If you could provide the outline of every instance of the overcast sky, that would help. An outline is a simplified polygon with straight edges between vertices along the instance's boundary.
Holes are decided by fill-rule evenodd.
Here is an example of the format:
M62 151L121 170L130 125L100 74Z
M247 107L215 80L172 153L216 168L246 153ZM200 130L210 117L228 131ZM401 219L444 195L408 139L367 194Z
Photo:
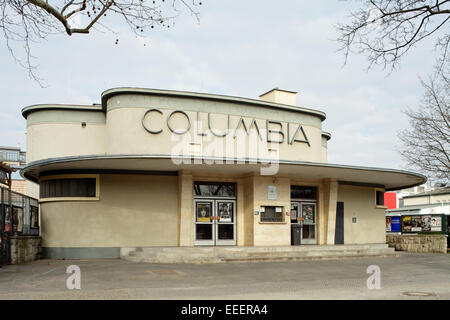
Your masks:
M354 3L335 0L320 1L276 0L236 0L218 1L204 0L200 9L201 19L200 24L187 13L178 19L174 27L169 29L157 29L145 40L136 37L123 25L117 25L119 44L115 45L116 34L95 32L89 35L52 36L45 43L34 45L34 54L39 65L38 74L44 79L45 89L29 79L26 71L16 64L2 41L0 49L1 72L0 83L1 114L0 119L0 145L26 147L25 131L27 126L19 111L30 104L49 103L91 104L100 102L101 92L109 88L126 86L191 91L255 98L274 87L298 91L297 105L325 111L327 116L322 128L332 134L328 151L328 161L334 163L405 169L405 165L397 151L399 143L397 131L408 126L407 119L400 111L408 107L418 108L422 94L418 76L424 77L432 71L433 57L432 44L419 47L404 59L400 69L392 74L376 69L366 72L367 63L364 57L351 56L347 65L343 67L343 55L337 52L336 33L333 27L338 21L344 21Z

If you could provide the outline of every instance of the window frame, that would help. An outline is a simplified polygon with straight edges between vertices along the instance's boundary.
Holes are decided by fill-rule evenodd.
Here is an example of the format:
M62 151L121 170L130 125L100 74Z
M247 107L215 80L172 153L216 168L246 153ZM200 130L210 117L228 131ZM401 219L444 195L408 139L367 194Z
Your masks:
M259 223L264 224L286 224L286 220L284 212L284 206L280 205L268 204L270 205L260 205L259 216ZM263 221L263 214L265 211L265 209L263 213L260 209L264 207L265 208L269 207L278 208L276 207L281 207L281 211L280 216L281 220L279 221Z
M299 200L299 199L307 201L317 201L318 197L318 186L304 185L291 184L290 189L290 196L291 200ZM311 189L314 193L312 197L295 197L294 198L293 193L295 189L302 189L304 190Z
M385 206L384 201L384 197L385 189L379 188L375 188L374 191L374 199L375 207L381 209L387 209L387 206ZM383 195L383 204L379 204L378 201L378 192L381 192Z
M221 198L236 199L237 197L237 183L235 182L212 181L194 181L193 186L193 196L196 198ZM197 186L201 186L199 185L214 186L214 185L221 186L232 186L234 190L234 195L213 195L215 194L209 195L200 195L196 194L196 192Z
M39 198L39 203L49 202L62 201L96 201L100 200L100 174L65 174L63 175L56 175L41 177L39 180L39 184L43 181L51 180L68 179L74 179L95 178L95 197L57 197L43 198Z
M13 151L7 150L6 153L6 161L13 162L19 162L19 153L17 151Z

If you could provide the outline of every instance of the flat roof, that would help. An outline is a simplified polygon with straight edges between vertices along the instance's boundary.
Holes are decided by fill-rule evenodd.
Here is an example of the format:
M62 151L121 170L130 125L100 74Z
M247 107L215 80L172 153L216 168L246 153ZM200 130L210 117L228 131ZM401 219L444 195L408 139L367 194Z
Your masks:
M201 174L232 175L261 174L261 168L267 167L267 163L271 163L269 159L243 159L208 157L189 157L165 155L86 155L54 158L40 160L26 164L20 174L29 180L36 181L41 176L47 174L61 174L65 171L85 171L105 173L109 170L115 172L129 173L133 172L145 174L145 172L158 173L176 173L181 170L191 170ZM278 171L275 175L293 177L305 179L333 179L343 184L386 188L386 190L396 190L423 184L428 179L420 174L402 170L355 166L312 162L280 160L278 164ZM182 162L177 165L174 160Z
M20 147L4 146L0 146L0 150L7 150L18 151L23 152L25 151L21 151L20 148Z
M440 204L425 204L421 205L418 205L406 206L399 208L389 209L385 211L387 212L391 212L396 213L394 212L411 211L415 211L427 208L442 207L442 205ZM446 206L450 205L450 203L446 205L443 206Z
M97 104L89 105L84 105L64 104L34 104L36 105L32 105L25 107L21 110L22 114L22 116L26 119L29 114L36 111L51 110L68 110L89 111L93 111L102 112L104 111L101 105Z
M322 137L324 137L328 140L327 141L331 139L331 133L323 131L322 132Z
M277 90L275 91L279 91L291 93L295 94L299 92L295 91L281 89L277 87L276 87L258 96L261 97L271 92Z
M403 199L411 198L422 197L431 196L449 194L450 196L450 188L446 187L448 188L444 188L430 191L424 192L419 193L406 196L403 197Z
M36 111L49 110L68 110L91 111L101 111L106 112L106 104L108 99L116 95L125 94L132 94L147 95L162 96L181 97L193 99L200 99L236 103L251 105L268 108L273 108L279 110L284 110L297 112L317 116L323 121L327 118L324 112L318 110L302 107L269 102L261 100L230 96L194 92L154 89L146 88L124 87L119 87L106 90L101 95L101 104L84 105L70 104L38 104L27 106L22 109L22 116L26 119L29 114Z
M201 99L228 102L252 105L262 107L293 111L307 114L317 116L323 121L326 119L326 114L321 111L302 107L269 102L261 100L230 96L193 92L169 90L153 89L129 87L123 87L119 88L114 88L107 90L102 93L102 105L105 110L106 106L106 101L113 96L121 94L132 94L155 95L163 96L182 97L194 99Z

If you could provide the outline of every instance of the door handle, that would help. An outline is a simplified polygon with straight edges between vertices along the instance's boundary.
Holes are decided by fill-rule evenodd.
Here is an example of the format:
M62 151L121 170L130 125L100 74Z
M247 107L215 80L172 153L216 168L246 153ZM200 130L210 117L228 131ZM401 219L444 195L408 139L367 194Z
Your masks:
M216 219L219 223L220 220L220 216L217 216Z
M214 219L214 216L210 216L210 221L211 223Z

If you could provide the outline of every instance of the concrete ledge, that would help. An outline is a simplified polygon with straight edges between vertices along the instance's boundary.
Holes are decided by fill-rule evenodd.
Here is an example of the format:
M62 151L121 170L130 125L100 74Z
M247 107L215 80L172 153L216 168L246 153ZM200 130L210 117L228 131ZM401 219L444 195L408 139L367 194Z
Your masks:
M120 247L42 247L43 257L46 259L115 259L120 258Z
M428 234L410 235L405 234L405 235L386 235L386 241L389 247L393 248L397 251L405 251L419 253L447 253L447 235L437 234L438 235Z
M265 247L261 246L247 247L234 246L224 247L143 247L129 248L122 248L122 253L121 258L130 261L136 262L159 263L192 263L196 264L211 263L246 262L271 261L306 260L339 259L363 257L395 257L400 254L395 253L394 248L388 248L387 244L366 244L364 245L315 245L293 246L275 246Z
M36 260L40 259L40 249L41 237L37 236L25 236L15 235L10 237L10 248L11 252L10 263L13 264L17 264L30 262Z

